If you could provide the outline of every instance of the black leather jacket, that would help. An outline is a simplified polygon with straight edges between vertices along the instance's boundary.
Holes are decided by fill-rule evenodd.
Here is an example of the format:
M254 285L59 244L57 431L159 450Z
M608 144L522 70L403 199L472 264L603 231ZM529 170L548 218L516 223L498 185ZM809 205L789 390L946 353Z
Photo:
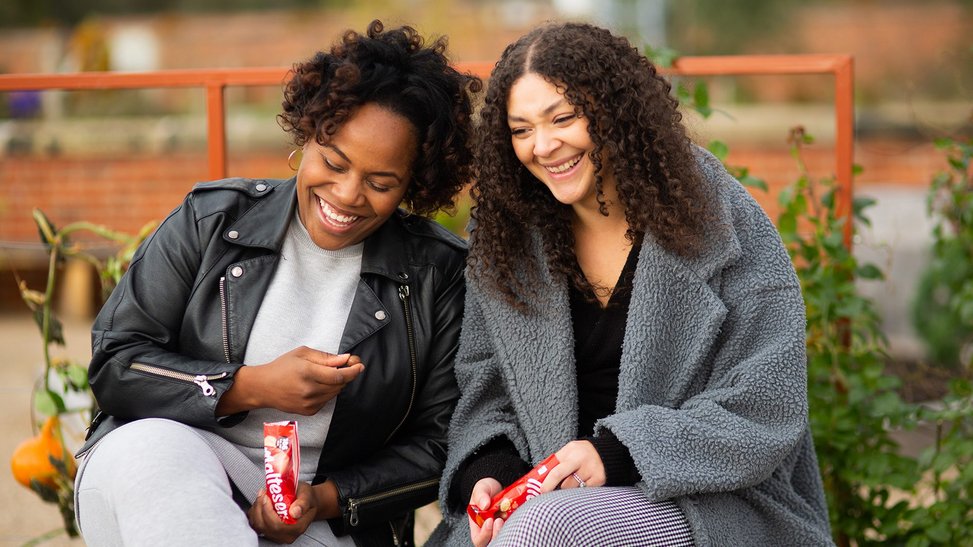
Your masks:
M127 272L98 315L93 328L93 355L89 370L90 383L101 411L94 421L82 453L106 433L126 421L150 417L168 418L200 428L218 428L239 422L243 415L216 418L215 408L241 366L254 320L275 270L283 240L296 206L295 180L229 179L199 184L136 253ZM446 429L458 395L453 372L465 290L463 277L466 243L434 222L398 212L365 241L359 284L339 349L361 356L367 371L345 387L339 396L313 483L334 480L339 492L344 517L330 522L336 533L353 533L357 541L380 531L386 542L412 510L435 499L446 452Z

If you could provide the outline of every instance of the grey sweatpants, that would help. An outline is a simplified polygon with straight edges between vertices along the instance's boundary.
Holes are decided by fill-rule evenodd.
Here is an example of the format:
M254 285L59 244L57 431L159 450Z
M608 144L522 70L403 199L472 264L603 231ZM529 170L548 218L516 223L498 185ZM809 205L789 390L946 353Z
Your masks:
M136 547L222 545L249 547L277 545L259 537L250 527L245 513L234 500L226 469L211 444L204 436L211 434L174 421L159 419L144 419L129 423L109 433L86 456L79 470L75 486L76 515L80 531L88 547L117 546ZM294 545L334 545L352 541L347 537L336 539L325 521L317 521ZM307 537L313 530L318 539Z

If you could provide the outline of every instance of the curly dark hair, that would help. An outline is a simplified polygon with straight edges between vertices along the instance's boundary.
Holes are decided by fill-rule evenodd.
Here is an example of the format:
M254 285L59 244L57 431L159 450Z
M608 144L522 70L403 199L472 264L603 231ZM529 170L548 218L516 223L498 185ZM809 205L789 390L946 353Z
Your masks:
M602 214L608 214L602 191L602 167L609 164L616 182L618 195L628 226L627 239L650 237L666 250L687 257L697 252L708 217L708 206L691 143L682 124L677 101L670 94L671 84L659 75L654 65L624 38L615 36L605 29L582 23L557 23L536 28L506 48L491 75L480 118L476 176L471 191L475 206L472 214L475 228L471 238L470 275L497 290L507 301L521 309L528 307L527 289L536 279L523 278L522 259L530 242L523 236L527 227L539 227L554 275L565 276L584 292L592 287L576 266L570 207L561 203L520 163L513 150L507 116L507 103L512 85L522 76L533 72L554 85L589 123L588 130L594 146L590 156L596 171L595 184Z
M291 135L296 146L302 146L312 138L322 145L333 135L358 107L366 103L375 103L408 119L417 131L418 150L412 169L412 179L403 200L413 213L427 216L441 209L452 209L457 192L472 178L471 126L472 106L471 95L480 91L483 83L475 76L460 73L451 67L446 56L447 40L441 36L428 46L414 28L407 26L386 30L378 19L368 25L365 36L349 29L328 52L319 52L307 61L295 64L284 90L283 112L277 116L280 126Z

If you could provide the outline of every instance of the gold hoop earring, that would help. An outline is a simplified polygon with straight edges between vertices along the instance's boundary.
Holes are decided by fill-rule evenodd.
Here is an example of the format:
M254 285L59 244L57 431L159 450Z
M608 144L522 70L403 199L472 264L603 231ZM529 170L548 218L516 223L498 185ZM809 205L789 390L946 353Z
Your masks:
M295 149L291 151L288 157L287 162L288 167L293 171L297 171L300 164L300 159L297 167L293 166L292 163L293 159L297 153L301 152L302 154L302 149Z

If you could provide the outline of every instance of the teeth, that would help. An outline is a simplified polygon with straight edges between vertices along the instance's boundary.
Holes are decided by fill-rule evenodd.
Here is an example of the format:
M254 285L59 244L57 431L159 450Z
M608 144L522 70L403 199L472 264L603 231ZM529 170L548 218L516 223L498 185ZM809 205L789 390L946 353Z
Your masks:
M580 155L558 166L554 166L544 167L550 172L556 174L564 173L572 168L582 159Z
M318 199L321 209L328 218L338 223L347 224L352 223L360 217L353 215L342 215L338 213L326 202L320 198Z

